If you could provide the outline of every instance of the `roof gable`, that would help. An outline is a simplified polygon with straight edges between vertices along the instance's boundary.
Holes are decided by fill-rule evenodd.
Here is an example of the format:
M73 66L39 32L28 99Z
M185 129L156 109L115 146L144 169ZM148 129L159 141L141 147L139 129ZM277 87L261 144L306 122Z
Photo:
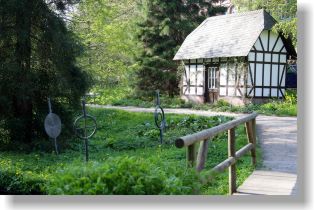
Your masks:
M247 56L253 45L254 45L260 34L265 29L271 29L276 22L265 10L258 10L239 14L235 14L216 16L208 18L199 25L193 32L189 34L176 54L174 60L194 59L203 58L226 57Z

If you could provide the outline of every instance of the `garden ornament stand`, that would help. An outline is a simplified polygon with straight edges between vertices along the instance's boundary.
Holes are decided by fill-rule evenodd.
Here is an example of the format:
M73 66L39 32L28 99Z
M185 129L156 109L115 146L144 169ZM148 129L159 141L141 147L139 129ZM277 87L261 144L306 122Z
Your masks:
M163 134L166 124L165 116L164 111L160 104L160 99L159 90L157 90L156 93L156 104L154 116L155 120L155 123L157 127L160 131L160 144L164 143L163 142Z
M48 100L49 113L46 117L44 123L45 130L47 134L50 138L54 139L55 149L57 155L59 154L58 150L57 137L60 135L61 131L61 121L58 115L52 113L51 102L49 97Z
M83 115L81 115L75 120L74 125L74 129L76 136L84 140L85 146L85 157L87 163L89 159L88 146L88 140L95 134L97 129L97 125L96 121L94 117L86 113L86 111L85 100L82 100L82 105Z

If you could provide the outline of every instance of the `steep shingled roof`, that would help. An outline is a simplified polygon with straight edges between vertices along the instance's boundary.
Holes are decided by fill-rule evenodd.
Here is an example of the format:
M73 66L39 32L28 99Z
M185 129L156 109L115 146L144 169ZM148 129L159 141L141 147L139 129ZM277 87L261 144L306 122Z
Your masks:
M201 58L230 57L241 56L247 56L250 50L255 43L262 31L271 29L276 22L271 15L264 10L257 10L244 13L216 16L208 18L199 25L194 31L189 34L176 54L174 60L196 59Z

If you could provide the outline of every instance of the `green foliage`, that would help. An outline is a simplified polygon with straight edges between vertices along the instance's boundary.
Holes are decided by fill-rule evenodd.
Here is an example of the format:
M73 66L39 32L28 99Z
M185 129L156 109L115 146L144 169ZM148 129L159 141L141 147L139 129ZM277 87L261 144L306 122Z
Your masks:
M297 45L297 15L296 17L297 9L297 0L254 0L256 1L248 0L235 0L231 1L236 5L238 11L242 12L243 11L248 11L260 9L264 9L270 13L278 22L274 27L277 32L281 32L285 37L291 39L295 48Z
M203 177L196 174L194 170L186 170L185 149L179 149L174 146L173 141L177 137L217 125L231 119L223 117L202 117L182 115L167 114L168 126L165 135L166 144L159 146L158 133L154 126L152 113L132 113L115 110L92 109L88 112L98 117L99 129L95 136L89 142L90 160L89 164L84 164L83 148L83 141L76 139L72 139L72 145L70 149L64 150L57 156L53 153L45 153L37 151L30 153L0 152L0 194L7 194L226 194L228 189L228 177L225 173L217 176L207 184L202 184L199 180ZM207 168L211 168L227 158L227 134L221 134L209 143ZM253 169L250 163L250 157L247 155L238 161L238 180L240 184ZM237 150L247 143L244 127L240 126L236 131L237 143ZM150 142L153 144L144 146L145 142ZM110 142L117 144L110 148ZM130 146L119 148L125 144Z
M94 104L105 105L126 106L149 107L154 107L156 102L155 101L155 92L148 96L138 95L133 92L132 88L128 87L119 87L108 89L103 89L97 87L92 89L92 92L96 94L96 95L88 98L88 103ZM164 94L160 94L160 100L163 107L168 108L190 108L194 105L190 102L186 102L178 96L173 97L169 97Z
M85 0L80 2L78 9L74 12L70 27L80 38L85 48L85 53L79 59L80 65L93 75L94 87L107 91L117 87L127 89L132 83L133 73L138 66L133 59L137 53L139 48L138 43L134 36L137 29L136 22L139 17L138 4L139 0L124 0L115 2L110 0Z
M99 110L94 114L97 114L100 125L99 129L106 131L110 129L112 131L104 136L103 134L98 134L95 136L95 140L100 141L105 141L104 143L105 147L120 151L125 150L158 146L159 142L159 131L155 126L153 115L152 113L143 114L135 113L130 113L122 111L103 110ZM209 118L205 117L198 117L193 115L184 117L183 116L171 115L166 118L167 125L164 136L165 143L170 145L174 144L175 137L198 131L218 125L231 119L227 117L213 117ZM129 125L133 123L133 126ZM131 123L131 119L133 119Z
M0 194L20 194L24 195L35 194L42 194L46 193L42 189L44 185L44 180L32 172L30 171L22 172L18 172L4 171L0 170Z
M263 114L267 115L288 116L297 116L297 99L295 90L287 90L285 96L286 99L282 101L280 100L270 100L270 102L263 104L252 104L252 103L240 106L233 105L224 100L219 100L215 103L211 104L197 104L190 102L186 102L178 98L162 97L161 99L161 103L164 108L191 108L197 110L207 110L221 112L229 112L246 113L250 113L254 111ZM149 108L150 107L154 107L154 100L148 101L144 98L143 99L135 98L125 99L119 100L109 103L113 105L124 106L133 106Z
M294 94L292 97L289 92L288 95L288 99L281 101L278 100L274 101L271 100L270 102L262 104L248 104L243 106L239 106L228 104L221 106L217 104L219 103L212 105L208 105L207 108L208 110L217 111L221 111L245 113L255 112L266 115L288 116L296 116L297 114L297 104L293 101L297 98L294 99Z
M143 12L143 16L142 20L139 24L139 33L138 37L143 46L141 54L139 54L138 59L140 68L137 72L137 91L142 95L151 95L154 90L159 89L163 92L168 93L169 96L173 96L178 94L178 80L177 76L178 64L172 60L176 52L188 34L194 29L206 18L215 14L215 12L223 9L221 8L214 9L210 1L200 0L187 1L177 0L170 1L166 0L155 0L151 1L145 1L142 7Z
M182 194L195 194L200 186L197 174L194 170L188 170L184 167L173 164L164 163L159 158L149 159L130 157L119 157L117 158L108 158L105 163L90 163L86 166L82 165L71 167L66 170L62 171L49 182L48 187L48 193L51 194L75 194L73 195L84 194L92 195L99 194L104 194L108 195L112 194L121 195L133 195Z
M0 0L0 26L1 30L0 37L0 112L0 130L4 130L9 132L10 143L14 149L18 145L31 148L32 142L35 138L42 138L45 136L42 123L47 112L47 97L51 97L54 111L62 116L62 120L65 124L65 128L69 128L70 123L74 110L78 107L80 98L88 88L89 84L88 74L76 66L76 57L81 53L82 49L75 35L68 30L65 23L61 17L56 15L57 11L53 11L52 7L61 12L59 8L64 9L68 3L75 2L70 0L60 1L57 6L55 1L31 0L19 0L21 1L10 0L6 1Z
M291 89L293 90L287 90L285 93L285 102L291 104L296 105L297 103L297 90L295 89Z

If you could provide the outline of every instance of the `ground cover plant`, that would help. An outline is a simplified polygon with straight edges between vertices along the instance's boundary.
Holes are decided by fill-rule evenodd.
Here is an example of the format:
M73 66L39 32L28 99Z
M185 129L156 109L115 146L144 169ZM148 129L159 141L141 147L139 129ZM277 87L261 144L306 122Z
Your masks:
M262 104L252 104L252 103L242 106L233 105L223 100L220 100L213 104L195 104L191 102L186 102L178 97L171 98L162 94L161 99L161 103L164 108L190 108L198 110L205 110L223 112L247 113L256 112L260 114L268 115L287 116L297 116L297 94L296 90L287 90L285 96L285 100L272 100L272 98L269 102ZM94 98L90 98L89 102L92 103L104 105L125 106L134 106L147 108L155 105L154 93L152 93L152 97L143 97L132 94L132 91L125 91L118 89L112 92L104 90L100 91L95 90L95 91L101 93Z
M90 109L89 113L97 117L99 128L97 133L90 142L90 163L84 163L83 143L80 139L73 138L67 148L61 145L61 153L58 157L53 152L49 153L39 150L35 150L29 153L0 151L0 194L205 194L209 195L216 194L228 194L228 177L226 172L215 176L207 185L199 181L205 178L203 173L197 174L194 169L186 169L185 149L179 149L174 146L174 138L218 125L233 118L219 116L213 117L202 117L191 115L167 115L167 129L165 133L165 141L164 145L159 145L159 132L154 126L153 113L132 113L118 110L100 109ZM209 146L209 156L205 168L210 169L227 158L227 134L221 134L212 140ZM238 160L237 166L238 180L239 185L253 171L249 154ZM243 125L236 129L237 149L245 145L247 141ZM52 145L50 151L54 151Z

